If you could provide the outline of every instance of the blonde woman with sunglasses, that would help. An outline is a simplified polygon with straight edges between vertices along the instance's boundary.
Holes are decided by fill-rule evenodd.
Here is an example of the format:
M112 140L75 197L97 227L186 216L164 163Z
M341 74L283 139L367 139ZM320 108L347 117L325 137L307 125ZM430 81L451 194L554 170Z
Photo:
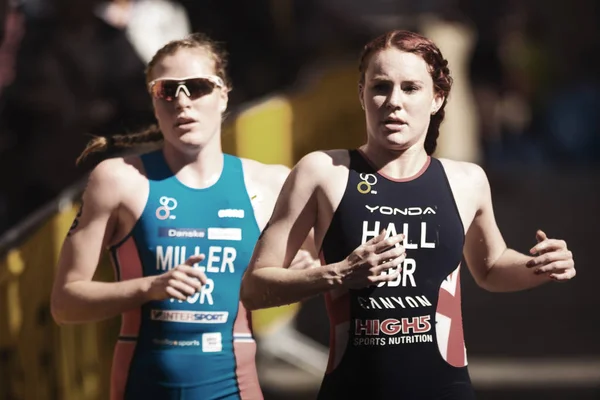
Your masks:
M51 306L54 319L61 324L94 322L122 314L122 326L114 354L111 399L262 399L255 364L255 346L248 313L240 303L239 292L242 276L248 264L255 244L273 209L276 198L289 171L286 167L269 165L224 154L221 145L221 121L227 106L230 87L226 74L226 54L204 35L196 34L169 43L156 53L147 68L147 80L158 125L142 133L94 139L80 157L112 147L121 148L162 141L161 148L139 156L117 157L102 161L92 172L82 200L83 206L64 242L53 290ZM92 279L103 248L108 248L115 270L117 282L97 282ZM302 250L297 254L295 266L302 269L314 264L313 253Z

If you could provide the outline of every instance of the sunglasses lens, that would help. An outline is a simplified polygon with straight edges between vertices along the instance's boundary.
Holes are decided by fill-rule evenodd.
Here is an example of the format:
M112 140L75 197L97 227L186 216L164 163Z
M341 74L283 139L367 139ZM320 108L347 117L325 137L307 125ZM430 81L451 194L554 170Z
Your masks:
M151 89L151 93L154 97L168 101L173 101L178 87L177 81L163 80L155 82Z
M170 80L160 80L155 82L151 89L151 93L154 97L168 101L172 101L180 94L177 92L182 91L192 99L196 99L205 95L210 94L214 90L215 84L210 80L203 78L193 78L182 81Z
M188 89L191 98L194 99L198 98L211 93L214 89L215 86L213 82L207 79L201 78L191 79L187 80L185 85Z

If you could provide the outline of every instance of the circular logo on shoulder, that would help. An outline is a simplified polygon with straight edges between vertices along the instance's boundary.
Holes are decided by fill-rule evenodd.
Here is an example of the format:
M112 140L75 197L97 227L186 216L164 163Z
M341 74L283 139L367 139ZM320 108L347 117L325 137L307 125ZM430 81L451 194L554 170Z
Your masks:
M359 193L364 194L373 193L371 194L375 194L378 192L371 188L377 183L377 176L373 174L369 174L361 173L359 176L361 180L357 185L357 189Z
M156 209L156 217L160 220L165 220L169 218L175 219L174 214L172 217L171 213L177 206L177 201L175 198L171 198L166 196L161 196L158 202L162 205Z

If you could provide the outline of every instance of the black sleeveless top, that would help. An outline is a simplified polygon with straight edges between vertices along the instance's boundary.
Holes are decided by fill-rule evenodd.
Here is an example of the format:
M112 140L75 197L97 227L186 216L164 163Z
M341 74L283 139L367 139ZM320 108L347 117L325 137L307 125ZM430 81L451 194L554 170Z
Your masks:
M393 180L378 173L358 150L350 151L349 176L345 192L323 241L321 256L327 264L342 261L357 247L386 229L389 235L405 233L406 257L398 280L359 290L329 292L326 296L331 331L329 364L319 394L319 399L365 398L370 399L471 399L473 395L468 372L462 325L459 272L464 241L464 228L441 161L431 157L417 176L404 180Z

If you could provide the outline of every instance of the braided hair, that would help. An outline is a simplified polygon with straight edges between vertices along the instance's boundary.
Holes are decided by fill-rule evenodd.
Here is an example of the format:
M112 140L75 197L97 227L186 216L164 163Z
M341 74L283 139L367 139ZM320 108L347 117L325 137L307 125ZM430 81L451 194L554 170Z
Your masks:
M82 164L83 160L93 153L105 152L112 149L136 148L145 144L161 144L163 140L163 136L157 125L153 125L140 132L131 134L115 135L109 137L97 136L90 140L83 151L76 160L76 164Z

